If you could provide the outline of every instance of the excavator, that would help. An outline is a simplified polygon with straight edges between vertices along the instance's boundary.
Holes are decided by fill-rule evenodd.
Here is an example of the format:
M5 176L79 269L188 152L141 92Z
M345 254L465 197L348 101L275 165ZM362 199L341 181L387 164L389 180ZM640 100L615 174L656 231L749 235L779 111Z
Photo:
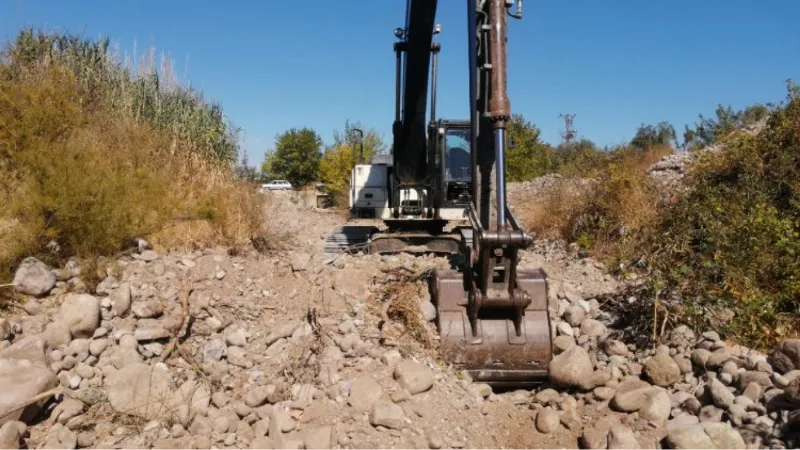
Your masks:
M369 253L428 252L460 255L463 262L450 270L434 270L429 280L431 298L436 310L441 355L457 369L464 370L476 381L496 387L520 387L545 381L553 354L551 325L548 309L548 278L543 269L519 270L520 251L530 247L534 238L522 227L507 204L505 173L506 132L511 113L507 87L507 47L509 18L522 19L522 0L466 0L470 117L466 120L435 119L437 58L441 46L432 39L441 29L435 22L438 0L407 0L405 27L396 29L396 93L392 156L356 163L351 176L350 206L353 217L369 216L383 221L387 228L344 226L328 239L329 252L348 247ZM430 122L426 124L429 82L431 101Z

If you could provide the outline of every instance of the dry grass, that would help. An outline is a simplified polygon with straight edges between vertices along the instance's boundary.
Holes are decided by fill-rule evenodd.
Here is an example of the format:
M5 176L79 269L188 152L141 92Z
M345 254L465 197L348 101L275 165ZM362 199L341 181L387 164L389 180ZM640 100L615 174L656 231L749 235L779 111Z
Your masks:
M563 238L578 245L600 259L614 262L634 257L639 246L649 235L659 217L659 197L657 189L646 173L647 168L668 153L669 149L657 148L643 151L629 148L620 148L605 156L602 165L594 168L594 179L562 179L550 187L539 192L519 208L520 218L529 229L540 237Z
M16 263L27 255L37 256L55 265L69 257L92 258L99 255L114 256L127 249L135 237L150 237L163 248L222 245L228 246L243 245L252 239L271 239L264 222L266 204L253 185L233 179L232 169L202 155L191 144L174 139L170 132L132 118L84 109L77 78L67 69L54 66L24 78L0 78L0 194L5 204L0 214L0 266L4 268L3 278L9 278ZM60 250L54 253L47 246L53 240Z

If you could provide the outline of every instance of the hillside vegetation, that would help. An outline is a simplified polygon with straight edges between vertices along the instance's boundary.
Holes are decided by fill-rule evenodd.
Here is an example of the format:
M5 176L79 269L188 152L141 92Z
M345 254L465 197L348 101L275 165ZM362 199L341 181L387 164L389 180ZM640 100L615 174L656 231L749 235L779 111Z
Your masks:
M93 42L62 34L48 34L26 29L5 49L0 64L0 196L4 205L0 212L0 266L6 279L20 259L32 254L56 264L70 257L112 255L129 248L133 238L147 238L152 244L172 247L190 244L240 244L263 233L262 202L253 186L235 179L233 170L238 151L236 131L227 124L219 106L205 102L200 95L174 81L167 65L156 72L151 54L135 72L112 55L107 41Z
M675 150L667 143L674 140L674 132L665 126L641 128L630 144L606 151L586 151L554 171L564 176L520 206L525 224L541 237L563 238L588 254L602 259L623 276L644 275L646 295L654 304L649 312L657 331L669 324L688 322L739 337L747 344L764 347L797 332L800 315L800 155L800 98L797 87L790 86L787 101L777 107L756 105L737 112L719 107L716 119L705 118L684 133L685 147L695 160L687 169L680 188L662 186L648 174L648 168Z

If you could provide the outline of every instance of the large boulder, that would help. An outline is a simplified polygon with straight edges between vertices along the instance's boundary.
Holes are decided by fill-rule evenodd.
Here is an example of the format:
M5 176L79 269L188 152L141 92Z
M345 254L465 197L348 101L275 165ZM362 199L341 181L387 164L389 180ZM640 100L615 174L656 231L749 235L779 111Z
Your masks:
M28 423L33 419L50 396L36 399L40 395L58 387L59 381L54 373L48 369L24 359L0 359L0 400L0 426L10 421L20 421Z
M87 294L71 294L65 298L60 310L60 317L68 326L73 338L91 338L98 327L100 323L100 301L94 296Z
M551 381L558 386L576 388L580 388L584 390L588 390L594 388L593 371L593 366L590 358L586 350L578 346L573 346L553 358L550 364L550 371L549 376Z
M796 369L800 369L800 339L789 339L780 343L771 357L769 361L774 370L782 374L789 372Z
M53 288L57 281L55 276L47 265L33 257L27 257L22 261L15 274L13 281L15 290L21 293L38 297L46 296Z
M134 363L126 366L124 370L119 370L112 373L104 380L110 405L116 412L140 417L146 420L162 419L172 411L171 405L174 394L174 385L167 367L160 363L152 366L142 363Z

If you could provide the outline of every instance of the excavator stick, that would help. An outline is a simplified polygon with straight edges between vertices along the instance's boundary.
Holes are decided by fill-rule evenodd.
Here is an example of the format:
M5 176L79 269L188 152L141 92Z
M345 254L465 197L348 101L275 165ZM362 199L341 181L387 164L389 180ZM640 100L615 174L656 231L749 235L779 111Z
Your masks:
M518 270L519 251L529 247L533 239L518 223L506 201L505 165L506 127L511 115L506 75L507 16L521 18L521 0L516 14L507 9L514 3L504 0L466 0L468 5L471 131L473 184L468 212L472 245L465 247L466 263L461 271L438 271L431 277L431 295L437 310L437 325L440 335L442 355L457 367L466 370L475 380L499 387L519 387L539 384L547 379L553 353L551 326L549 315L547 274L542 270L526 271Z

